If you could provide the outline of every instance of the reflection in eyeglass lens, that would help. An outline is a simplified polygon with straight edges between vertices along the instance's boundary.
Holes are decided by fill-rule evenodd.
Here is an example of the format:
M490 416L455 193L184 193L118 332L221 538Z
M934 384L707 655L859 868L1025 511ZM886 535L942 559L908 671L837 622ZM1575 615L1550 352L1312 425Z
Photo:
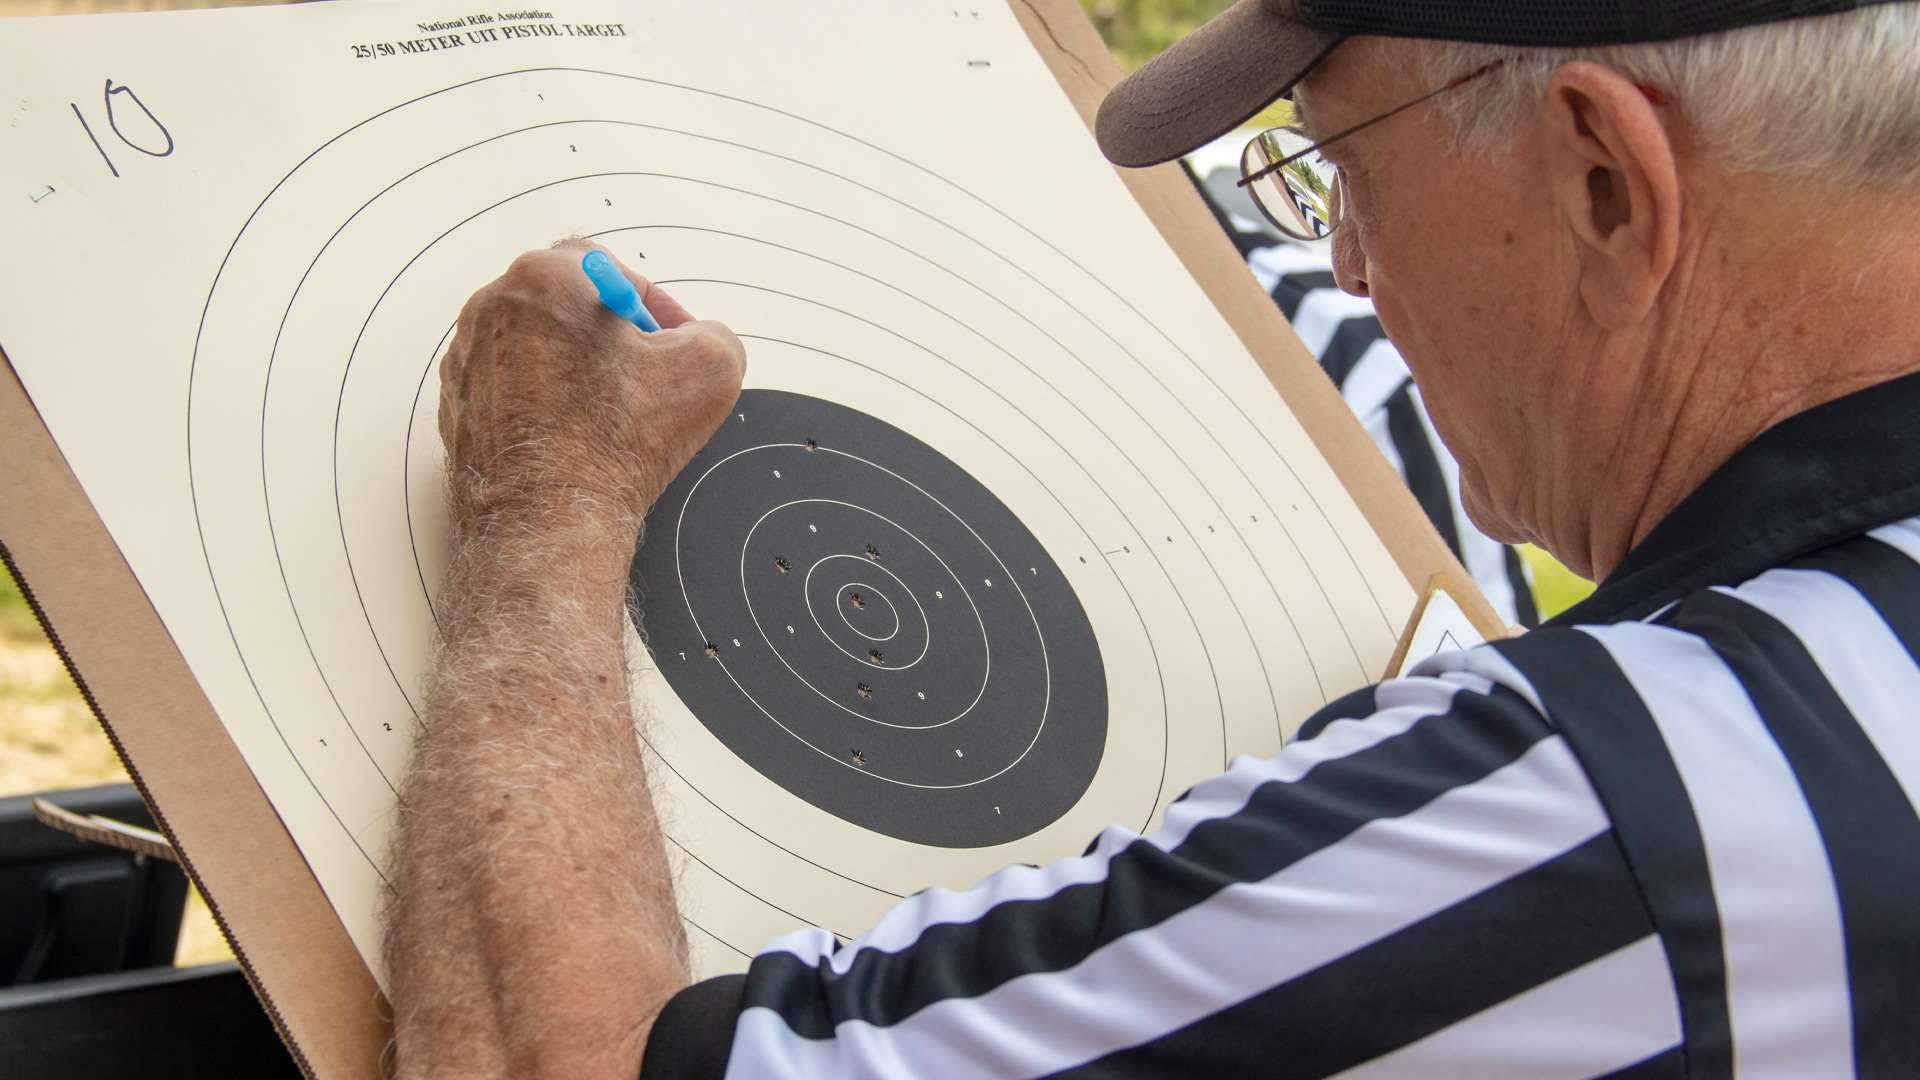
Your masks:
M1339 223L1341 187L1337 169L1316 153L1310 153L1274 171L1266 172L1274 162L1296 155L1311 145L1304 135L1290 129L1272 129L1252 139L1242 157L1243 175L1266 174L1247 185L1260 208L1285 235L1307 242L1326 238Z

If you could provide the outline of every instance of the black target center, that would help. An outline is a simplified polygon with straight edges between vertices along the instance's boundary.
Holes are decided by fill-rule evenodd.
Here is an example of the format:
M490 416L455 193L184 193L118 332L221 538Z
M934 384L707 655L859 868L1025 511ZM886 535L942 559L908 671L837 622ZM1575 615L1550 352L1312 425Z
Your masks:
M1082 606L1046 549L1009 508L952 460L901 429L834 402L780 391L747 390L735 410L744 420L726 425L653 507L633 569L636 615L659 670L694 715L739 757L779 786L854 824L913 842L952 847L989 846L1023 837L1056 820L1077 802L1097 770L1106 741L1107 687L1097 644Z

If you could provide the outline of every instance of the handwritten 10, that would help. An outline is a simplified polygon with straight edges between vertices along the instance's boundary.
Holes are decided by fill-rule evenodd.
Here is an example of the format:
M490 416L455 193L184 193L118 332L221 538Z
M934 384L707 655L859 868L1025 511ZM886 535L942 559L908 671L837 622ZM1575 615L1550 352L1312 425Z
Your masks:
M105 118L113 135L129 148L155 158L164 158L174 153L175 143L170 132L130 87L117 84L110 78L105 81L103 96ZM74 116L115 178L121 177L121 173L87 120L77 103L70 103ZM130 127L134 122L133 109L151 126L151 132L134 131L144 140L138 143L121 127L121 116L128 115ZM164 148L154 149L143 143L154 143L164 139Z

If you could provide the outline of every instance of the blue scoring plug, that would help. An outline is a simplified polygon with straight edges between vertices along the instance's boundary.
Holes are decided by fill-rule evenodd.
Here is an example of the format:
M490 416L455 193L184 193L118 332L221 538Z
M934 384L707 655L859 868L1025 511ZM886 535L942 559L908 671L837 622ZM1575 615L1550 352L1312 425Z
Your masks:
M594 250L587 253L582 260L582 269L595 288L601 300L606 307L644 332L650 333L660 331L659 324L644 305L636 288L604 251Z

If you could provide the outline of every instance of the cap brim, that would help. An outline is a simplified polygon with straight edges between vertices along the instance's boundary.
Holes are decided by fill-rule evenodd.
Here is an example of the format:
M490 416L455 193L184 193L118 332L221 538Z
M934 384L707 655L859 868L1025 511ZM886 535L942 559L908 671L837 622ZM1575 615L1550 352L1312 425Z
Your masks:
M1096 119L1096 138L1104 154L1114 163L1131 168L1170 161L1240 126L1292 87L1345 36L1338 33L1312 29L1269 8L1260 0L1242 0L1195 31L1118 84L1104 99Z

